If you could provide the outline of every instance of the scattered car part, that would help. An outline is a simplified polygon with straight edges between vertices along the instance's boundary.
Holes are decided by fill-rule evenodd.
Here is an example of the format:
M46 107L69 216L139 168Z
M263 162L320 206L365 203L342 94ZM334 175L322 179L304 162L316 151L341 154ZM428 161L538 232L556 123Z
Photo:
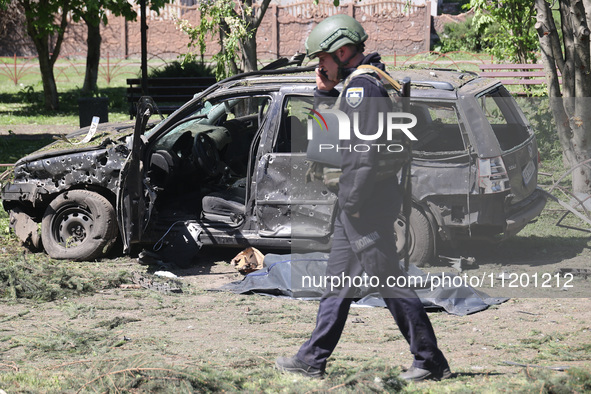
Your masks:
M559 184L576 169L582 166L590 167L591 159L587 159L567 170L552 186L546 193L549 198L562 206L567 211L559 219L556 224L557 226L587 232L591 232L591 228L579 228L562 224L563 220L570 214L572 214L591 227L591 211L588 209L589 201L591 201L591 194L584 197L579 196L571 191L568 187L564 187ZM562 200L552 193L556 191L561 191L565 196L570 197L571 202L569 203Z

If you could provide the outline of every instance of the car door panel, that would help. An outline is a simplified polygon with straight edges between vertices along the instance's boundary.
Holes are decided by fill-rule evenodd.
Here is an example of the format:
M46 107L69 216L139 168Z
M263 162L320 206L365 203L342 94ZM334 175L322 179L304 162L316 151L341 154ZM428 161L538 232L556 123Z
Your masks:
M142 161L144 154L146 143L144 132L149 118L153 112L153 102L149 99L138 104L138 110L133 137L131 152L121 171L119 182L120 186L117 196L117 211L124 252L129 253L132 244L139 243L149 220L155 197L155 194L150 192L146 185L144 174L144 165Z
M319 180L309 181L305 178L309 168L310 162L304 153L269 153L262 156L258 163L256 170L256 192L255 209L259 227L259 235L269 237L316 238L331 235L337 197Z

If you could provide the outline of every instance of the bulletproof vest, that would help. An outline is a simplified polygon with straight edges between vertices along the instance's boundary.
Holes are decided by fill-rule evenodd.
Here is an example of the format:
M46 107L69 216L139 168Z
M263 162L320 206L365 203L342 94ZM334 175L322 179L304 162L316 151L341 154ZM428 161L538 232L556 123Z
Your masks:
M343 97L351 80L356 77L360 77L370 78L384 87L392 103L391 112L400 112L404 111L403 102L401 96L402 88L400 84L384 71L374 66L368 65L360 65L357 69L348 76L343 83L343 88L334 106L338 108ZM393 152L385 151L381 152L377 165L376 172L377 170L376 179L381 180L397 175L403 166L411 160L411 146L410 141L400 129L398 135L394 135L395 140L391 142L402 145L405 148L399 152Z
M403 111L403 103L401 99L401 93L402 89L400 84L385 72L378 68L370 65L361 65L344 80L342 90L333 107L338 108L351 80L356 77L370 78L376 83L384 87L392 103L391 112ZM376 180L383 180L397 175L403 166L411 161L411 148L410 141L401 131L399 137L391 143L403 145L404 149L400 152L381 152L377 165L376 172ZM341 173L340 170L329 165L313 162L308 173L309 178L321 179L329 189L334 190L338 189L338 181ZM314 146L314 142L310 140L309 149ZM333 144L339 144L337 139Z
M377 67L370 65L361 65L347 77L343 83L343 88L335 106L339 106L343 94L344 94L351 80L358 76L364 75L373 77L377 81L385 88L393 104L393 111L400 107L401 85L388 74Z

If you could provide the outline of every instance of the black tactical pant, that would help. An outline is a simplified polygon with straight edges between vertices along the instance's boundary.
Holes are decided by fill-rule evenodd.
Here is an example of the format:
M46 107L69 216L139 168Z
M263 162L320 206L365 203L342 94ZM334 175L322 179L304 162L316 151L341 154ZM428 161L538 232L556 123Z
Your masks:
M334 231L333 244L328 262L326 275L353 278L362 276L364 272L371 277L377 277L380 282L378 289L404 337L410 345L410 350L414 357L413 366L437 372L449 366L438 346L433 328L420 300L413 289L387 286L387 277L395 278L404 274L399 266L393 227L394 221L399 213L391 208L400 206L400 194L397 186L390 192L378 193L386 198L377 198L374 204L366 204L360 213L360 218L355 218L342 211L337 216ZM357 289L346 281L343 286L336 289L327 289L320 302L316 326L309 340L304 343L297 354L297 358L314 368L324 368L328 358L336 347L346 322L350 306Z

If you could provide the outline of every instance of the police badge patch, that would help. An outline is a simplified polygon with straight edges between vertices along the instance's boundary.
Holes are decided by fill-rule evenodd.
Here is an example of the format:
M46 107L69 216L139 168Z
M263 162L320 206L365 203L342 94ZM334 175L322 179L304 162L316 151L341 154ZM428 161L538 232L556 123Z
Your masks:
M362 87L357 87L353 88L348 88L346 92L345 97L347 102L351 107L355 108L360 105L363 99L364 92L364 88Z

